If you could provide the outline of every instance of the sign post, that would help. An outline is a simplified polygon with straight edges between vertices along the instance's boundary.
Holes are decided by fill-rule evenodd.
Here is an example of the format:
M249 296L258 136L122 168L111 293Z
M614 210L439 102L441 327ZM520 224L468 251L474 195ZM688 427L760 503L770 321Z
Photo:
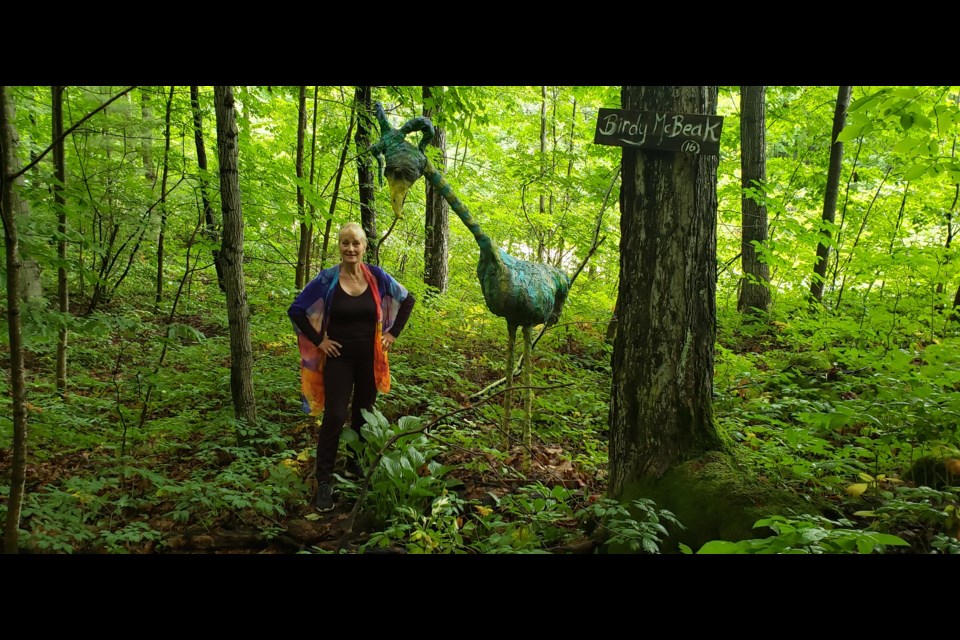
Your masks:
M598 115L594 143L614 146L709 155L718 155L723 116L635 111L605 108L600 108Z

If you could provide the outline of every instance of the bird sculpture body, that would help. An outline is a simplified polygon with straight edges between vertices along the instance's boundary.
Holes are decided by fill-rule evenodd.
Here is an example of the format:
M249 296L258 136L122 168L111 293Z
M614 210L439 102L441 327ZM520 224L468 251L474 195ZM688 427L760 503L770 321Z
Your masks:
M518 259L499 248L483 231L442 175L425 156L424 149L434 135L433 126L429 119L421 116L410 120L399 129L393 129L380 103L376 103L376 110L381 129L381 139L370 148L377 157L381 180L386 172L391 194L391 203L396 215L400 216L407 191L421 175L434 186L473 235L480 250L477 273L486 305L492 313L506 320L508 332L506 382L502 428L502 442L508 447L517 329L522 328L523 340L522 384L525 388L523 442L529 449L532 394L530 383L530 352L532 348L532 328L538 325L553 325L559 317L569 292L571 282L568 275L555 266ZM405 140L405 135L420 130L425 134L417 147Z

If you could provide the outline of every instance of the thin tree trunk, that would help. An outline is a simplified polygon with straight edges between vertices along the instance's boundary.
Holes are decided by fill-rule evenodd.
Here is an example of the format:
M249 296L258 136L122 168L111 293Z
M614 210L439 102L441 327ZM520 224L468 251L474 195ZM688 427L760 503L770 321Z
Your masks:
M220 182L223 237L221 251L225 278L228 319L230 330L231 370L231 393L236 417L252 428L257 426L257 414L252 382L252 369L253 361L249 319L250 312L245 288L243 266L244 234L238 171L239 140L233 92L231 86L214 86L214 93L217 128L218 152L220 163Z
M317 136L318 102L319 86L314 86L312 127L311 140L311 156L309 182L310 188L313 189L315 182L315 168L317 149ZM305 279L309 280L313 272L312 261L312 248L314 243L315 217L315 205L311 200L309 207L308 244L308 248L306 253L305 272Z
M356 119L356 103L351 110L350 119L345 137L344 138L338 165L335 175L334 182L334 186L328 214L325 225L321 253L322 266L325 266L328 257L331 226L334 218L340 192L340 186L345 168L350 145L350 141Z
M171 86L166 105L164 137L165 142L159 206L161 218L157 244L157 276L155 306L155 311L159 312L160 305L163 298L164 282L165 278L163 274L164 264L164 247L167 215L166 206L167 184L169 173L169 157L171 130L171 117L172 105L175 87Z
M194 134L199 172L199 188L203 210L202 214L205 222L203 236L206 241L213 243L220 243L219 230L213 214L213 210L209 195L209 188L208 171L202 124L202 116L199 103L199 86L191 86L191 106L193 114ZM212 252L219 290L226 292L224 280L222 262L219 256L219 250L215 248Z
M57 249L59 261L57 283L58 309L65 317L69 312L69 297L66 266L67 240L66 241L67 227L66 208L64 195L65 179L65 153L63 135L63 86L51 86L52 109L51 114L53 147L52 151L55 177L53 188L55 207L58 223L58 232ZM66 387L67 364L68 330L64 325L59 331L56 358L56 386L59 392L63 393Z
M709 451L723 448L713 417L712 404L716 311L717 156L642 150L625 147L622 151L620 281L617 304L618 327L612 357L613 378L610 411L610 471L608 494L618 498L634 480L660 477L668 468ZM622 107L626 110L715 115L718 88L699 86L668 87L642 87L622 88Z
M157 177L154 169L152 152L153 128L154 119L151 98L154 87L140 87L141 110L140 139L138 143L144 170L144 176L151 189L155 186Z
M743 276L741 280L737 311L744 313L766 312L771 304L769 265L761 259L762 251L758 247L765 248L768 235L768 223L765 199L766 177L765 150L765 86L742 86L741 91L741 132L742 218L741 255Z
M357 116L357 128L355 140L361 220L361 225L367 235L368 243L365 261L374 264L379 264L379 238L377 232L375 201L374 173L372 169L371 156L368 152L371 142L371 127L376 121L373 110L371 86L357 86L355 92L355 105Z
M449 206L445 198L429 181L425 181L425 201L424 283L437 293L443 294L447 291L449 279L448 263L449 253ZM423 86L422 91L424 105L423 116L433 119L441 110L442 91L433 91L431 86ZM444 174L447 166L445 131L433 121L435 134L429 144L439 150L434 165Z
M299 85L297 143L295 167L297 182L296 188L297 214L300 221L300 233L297 262L295 276L295 285L297 290L303 289L306 281L306 267L311 246L310 227L305 218L305 202L302 184L304 175L303 169L306 123L306 85Z
M538 205L539 215L540 220L545 219L546 207L546 202L544 190L544 182L546 178L547 169L546 150L547 94L546 86L541 85L540 133L539 140L540 164L540 176L541 186ZM545 244L546 230L541 234L537 228L536 262L544 262Z
M10 379L13 426L13 441L10 474L10 488L7 500L7 514L4 531L4 553L15 554L19 552L19 531L25 487L27 444L26 390L24 370L24 353L21 329L21 311L20 290L21 264L17 229L18 193L19 182L14 178L19 166L16 150L18 137L15 128L15 109L8 87L0 86L0 177L2 181L2 192L0 196L0 215L4 228L7 300L7 321L10 350Z
M868 222L870 213L879 196L893 167L888 167L884 176L877 188L870 204L864 212L859 229L849 250L846 258L841 268L838 261L838 265L835 271L834 280L837 273L842 274L841 283L838 290L834 309L839 310L841 306L847 275L847 269L852 261L853 256Z
M831 235L830 226L834 223L838 198L843 156L843 143L837 139L845 124L847 112L852 98L852 86L839 86L831 136L831 150L822 216L821 235L823 239L818 244L810 290L811 298L817 302L822 302L825 277L830 250L829 241Z

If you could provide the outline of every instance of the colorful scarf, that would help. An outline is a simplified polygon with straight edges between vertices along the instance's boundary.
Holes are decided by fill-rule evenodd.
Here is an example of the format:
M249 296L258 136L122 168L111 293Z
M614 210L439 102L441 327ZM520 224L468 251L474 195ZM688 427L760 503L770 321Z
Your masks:
M400 305L408 297L408 291L383 269L377 266L361 263L360 267L373 295L377 312L377 321L374 342L374 375L378 392L389 393L391 383L388 354L382 349L381 336L392 328ZM323 378L326 355L305 337L294 324L298 339L298 345L301 356L301 395L303 412L316 416L324 409L325 393ZM327 311L331 306L340 272L340 264L320 272L304 289L299 295L308 297L299 301L307 305L306 313L311 324L320 335L324 334L329 318Z

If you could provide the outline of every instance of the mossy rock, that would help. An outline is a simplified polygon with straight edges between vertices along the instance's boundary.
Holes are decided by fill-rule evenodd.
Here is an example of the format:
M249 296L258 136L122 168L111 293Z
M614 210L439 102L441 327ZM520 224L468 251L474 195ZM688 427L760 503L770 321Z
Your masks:
M653 499L657 508L672 512L685 529L681 530L673 525L666 525L670 535L659 545L661 553L679 553L681 543L690 547L694 553L707 542L714 540L735 541L773 536L773 532L766 528L753 528L756 521L774 515L792 516L806 513L819 514L823 509L812 504L807 498L764 482L738 466L733 455L720 452L710 452L698 458L671 468L660 479L648 478L633 482L625 488L620 500L624 502L639 498ZM609 553L621 551L610 547Z

